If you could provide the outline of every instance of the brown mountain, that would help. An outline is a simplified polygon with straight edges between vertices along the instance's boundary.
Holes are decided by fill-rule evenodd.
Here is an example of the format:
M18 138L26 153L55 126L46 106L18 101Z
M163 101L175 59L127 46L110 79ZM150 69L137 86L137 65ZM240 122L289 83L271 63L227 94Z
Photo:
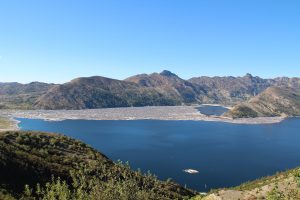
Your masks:
M273 79L275 87L276 86L285 86L293 88L300 88L300 78L292 77L294 78L283 77L279 77L274 79Z
M268 79L263 79L259 77L255 76L255 77L250 74L246 74L245 76L241 77L234 77L230 76L224 77L198 77L190 79L189 80L192 84L197 85L204 87L208 91L207 96L212 99L213 103L228 104L233 104L244 101L258 94L267 88L275 84L275 81Z
M169 97L154 88L141 87L137 84L98 76L85 78L78 78L64 84L53 87L45 94L39 97L35 104L35 108L44 109L78 109L114 107L144 106L173 105L181 103L175 99Z
M56 86L54 84L50 84L38 82L34 82L27 84L23 84L12 82L14 83L0 83L0 109L14 108L21 109L29 109L33 107L33 105L37 99L39 97L43 94L45 94L48 90L54 86Z
M235 118L247 117L270 116L300 116L300 88L296 87L288 87L284 86L280 87L274 86L268 88L260 94L252 98L247 102L239 104L233 107L229 112L225 113L225 115Z
M202 102L202 98L199 96L206 96L206 91L200 86L192 84L192 83L182 79L175 74L169 71L165 70L160 73L153 73L149 75L147 74L142 74L130 77L124 80L126 81L135 83L142 87L154 88L160 91L167 96L177 100L183 103L193 103Z
M35 109L85 109L115 107L142 106L156 106L167 105L169 106L187 104L215 103L227 105L234 105L246 101L259 94L269 87L273 86L300 87L300 79L283 77L272 79L263 79L259 77L248 74L242 77L198 77L187 80L182 79L172 72L166 70L160 73L142 74L130 77L122 81L98 76L83 78L77 78L67 83L58 85L34 82L29 84L9 83L0 83L0 108Z

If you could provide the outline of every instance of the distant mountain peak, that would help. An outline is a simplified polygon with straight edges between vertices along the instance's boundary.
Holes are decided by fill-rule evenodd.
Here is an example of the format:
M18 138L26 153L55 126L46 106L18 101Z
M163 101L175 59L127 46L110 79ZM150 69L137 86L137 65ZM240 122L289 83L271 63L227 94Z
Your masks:
M248 73L245 73L247 74L243 77L253 78L252 74Z
M170 77L178 77L178 76L170 71L166 70L163 70L160 74L160 75Z

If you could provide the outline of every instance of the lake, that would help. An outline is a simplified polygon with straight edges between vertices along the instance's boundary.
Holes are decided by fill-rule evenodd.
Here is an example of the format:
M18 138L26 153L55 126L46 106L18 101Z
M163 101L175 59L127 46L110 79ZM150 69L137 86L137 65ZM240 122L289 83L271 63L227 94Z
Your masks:
M199 112L205 115L209 116L213 115L218 116L220 116L229 110L229 109L222 106L201 106L197 108Z
M191 121L168 121L158 120L112 121L75 120L55 121L48 121L29 119L19 119L21 130L35 130L62 133L85 142L114 160L128 161L134 169L141 168L143 172L149 170L161 179L171 178L181 184L199 191L207 191L212 188L236 186L246 181L252 180L284 170L300 166L300 118L291 118L277 124L249 125L234 124L219 122ZM182 171L188 168L199 170L199 174L188 174Z

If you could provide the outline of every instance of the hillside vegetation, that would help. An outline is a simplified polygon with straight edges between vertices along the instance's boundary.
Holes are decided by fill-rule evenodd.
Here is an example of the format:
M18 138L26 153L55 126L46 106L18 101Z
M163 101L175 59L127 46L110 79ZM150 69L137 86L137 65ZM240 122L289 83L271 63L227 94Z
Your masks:
M34 104L41 95L45 94L48 90L54 86L54 84L50 84L37 82L33 82L28 84L12 83L0 83L0 109L32 109Z
M227 189L221 189L213 191L209 194L205 196L198 196L192 199L195 200L260 200L264 199L269 200L296 200L300 199L300 168L296 168L288 171L279 173L275 175L259 179L243 184L239 186Z
M293 200L300 199L300 170L299 168L276 174L276 175L249 182L233 188L213 190L209 194L195 197L196 193L177 184L169 180L165 181L160 181L150 173L143 174L138 171L132 171L127 163L123 163L119 162L115 163L105 156L80 141L74 140L62 135L38 132L32 132L14 131L0 133L0 199L7 200L23 199L30 200L40 199L51 200L55 199L60 200L96 200L100 199L113 200L128 200L161 199L165 200L172 199L215 200L252 200L256 199L279 200Z
M229 112L225 113L225 116L229 116L235 118L252 117L275 116L300 116L300 88L284 87L269 87L263 92L257 96L252 98L247 102L239 104L233 107Z
M6 117L4 117L0 116L0 131L13 130L17 129L16 128L16 122L15 122L12 120Z
M58 195L69 196L65 199L83 199L85 200L102 199L184 199L195 195L195 193L177 184L170 181L165 182L157 180L155 176L131 170L128 164L115 163L105 156L85 144L62 135L37 132L4 132L0 133L0 189L0 195L18 199L23 197L26 199L33 199L33 197L40 199L48 195ZM27 189L23 193L25 185Z

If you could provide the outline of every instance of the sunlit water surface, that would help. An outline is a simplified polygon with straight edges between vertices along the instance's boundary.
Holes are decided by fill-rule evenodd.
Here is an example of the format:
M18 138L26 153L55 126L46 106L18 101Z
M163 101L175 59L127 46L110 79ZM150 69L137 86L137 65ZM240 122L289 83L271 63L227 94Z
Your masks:
M287 169L300 166L300 118L291 118L277 124L246 125L217 122L193 121L171 121L149 120L123 121L68 120L55 122L29 119L18 119L22 130L35 130L61 133L83 141L92 146L114 160L128 161L134 169L140 168L144 171L149 170L161 179L171 178L181 184L200 191L206 191L212 188L235 186L247 181L271 174ZM199 170L199 174L188 174L182 171L188 168Z

